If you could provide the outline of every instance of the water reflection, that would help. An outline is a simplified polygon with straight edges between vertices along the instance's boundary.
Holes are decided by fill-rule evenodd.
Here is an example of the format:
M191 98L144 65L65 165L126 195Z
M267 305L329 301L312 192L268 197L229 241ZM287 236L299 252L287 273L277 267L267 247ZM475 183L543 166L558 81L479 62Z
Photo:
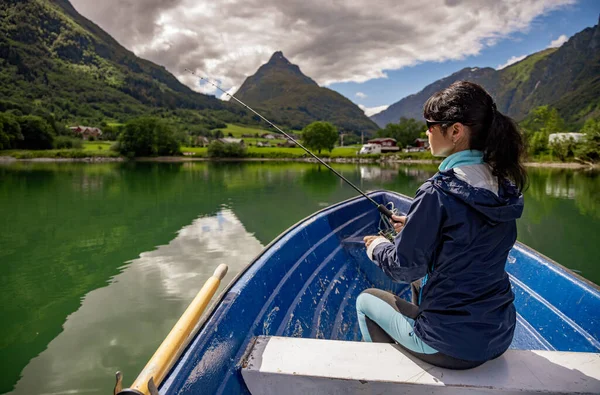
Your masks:
M132 381L217 264L225 261L231 265L229 279L265 245L287 228L323 207L358 195L355 191L322 166L304 163L189 163L59 164L18 163L0 168L0 262L4 274L0 278L0 310L5 324L0 328L0 393L11 390L18 380L14 394L64 393L71 391L108 394L116 369L126 372L126 384ZM518 223L519 240L593 281L600 282L600 272L597 267L600 245L596 240L600 229L600 177L597 172L530 168L530 186L525 195L525 213ZM437 166L331 164L334 168L363 190L387 189L413 197L418 187L436 172Z
M533 199L536 209L539 213L535 216L539 219L542 216L547 215L553 212L559 200L564 199L573 200L581 215L600 218L600 177L597 171L576 171L561 169L529 169L530 181L529 188L526 193L526 198ZM526 203L526 209L532 206Z
M108 286L91 291L85 296L79 309L66 319L63 332L50 342L46 350L30 361L12 394L108 393L112 390L110 377L118 370L125 371L127 384L132 381L175 322L219 263L229 264L230 270L222 284L226 284L262 250L263 246L252 234L248 233L232 211L224 208L216 216L199 218L189 225L182 228L171 242L152 251L142 253L139 258L131 261L121 273L114 277Z

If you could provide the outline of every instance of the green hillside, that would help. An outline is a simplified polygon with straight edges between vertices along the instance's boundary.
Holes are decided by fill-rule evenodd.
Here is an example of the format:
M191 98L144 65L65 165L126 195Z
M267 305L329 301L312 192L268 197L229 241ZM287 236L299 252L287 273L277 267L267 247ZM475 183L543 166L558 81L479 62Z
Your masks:
M214 125L217 118L223 121L252 122L240 108L212 97L195 92L181 83L163 67L139 58L116 42L113 38L93 23L80 15L67 0L7 0L0 2L0 111L18 109L26 113L51 112L57 121L96 124L103 120L121 122L135 116L151 114L168 118L177 117L179 122L196 125L204 123L209 126Z
M546 49L531 55L521 61L500 70L489 68L466 68L427 86L421 91L407 97L392 105L386 110L371 117L381 127L390 122L397 122L402 117L421 119L422 115L422 106L430 95L458 80L467 80L480 84L495 97L499 110L520 121L526 117L534 108L545 105L554 106L572 129L580 127L586 119L600 116L600 26L596 25L577 33L559 48Z

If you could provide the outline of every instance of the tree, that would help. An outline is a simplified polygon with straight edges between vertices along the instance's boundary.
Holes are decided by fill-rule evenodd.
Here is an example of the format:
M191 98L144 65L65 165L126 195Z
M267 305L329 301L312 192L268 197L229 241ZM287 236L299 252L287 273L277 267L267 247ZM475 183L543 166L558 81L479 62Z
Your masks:
M530 155L535 155L543 152L548 149L548 143L549 135L555 133L561 133L565 132L566 128L564 121L560 116L557 110L546 105L535 108L525 120L521 124L524 134L529 146L528 150Z
M548 145L554 155L563 162L568 158L574 156L574 152L576 148L576 144L574 138L561 138L555 140Z
M408 119L402 116L398 124L389 123L384 129L380 129L376 134L380 137L390 137L396 139L398 147L402 148L413 144L416 139L421 137L426 130L426 126L425 124L414 119Z
M180 150L180 145L172 129L167 126L164 122L156 118L148 117L142 117L128 121L119 137L119 151L123 154L131 157L136 156L153 156L162 155L166 156L179 154Z
M23 140L24 138L21 132L21 129L17 117L10 113L0 113L0 150L5 149L3 150L14 148L17 146L18 142Z
M529 139L528 150L529 154L534 155L541 153L547 150L548 146L548 136L543 132L539 131L534 133L530 140Z
M338 139L338 133L336 128L331 123L320 121L316 121L306 126L303 130L302 136L303 144L312 150L316 150L320 154L322 149L326 149L331 152Z
M577 157L584 161L597 162L600 160L600 119L588 119L581 130L585 137L584 141L580 144L575 153Z
M118 137L119 131L119 127L108 125L106 125L102 127L102 138L103 140L112 141L116 140Z
M23 140L17 142L17 148L38 150L49 149L53 149L54 136L52 128L44 119L38 116L28 115L18 118L19 125L23 136Z
M240 144L234 143L224 143L220 141L213 141L208 147L208 157L233 158L240 158L246 156L246 148Z

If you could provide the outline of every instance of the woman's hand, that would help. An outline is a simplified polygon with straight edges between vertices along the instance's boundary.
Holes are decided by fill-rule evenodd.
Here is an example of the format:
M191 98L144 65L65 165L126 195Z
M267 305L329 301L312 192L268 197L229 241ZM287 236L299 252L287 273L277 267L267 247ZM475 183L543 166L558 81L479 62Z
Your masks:
M381 237L376 235L377 236L365 236L363 240L364 240L365 244L366 247L368 248L373 241L374 240L379 237Z
M405 224L406 220L406 216L400 216L392 215L391 221L392 220L395 232L398 233L401 231Z

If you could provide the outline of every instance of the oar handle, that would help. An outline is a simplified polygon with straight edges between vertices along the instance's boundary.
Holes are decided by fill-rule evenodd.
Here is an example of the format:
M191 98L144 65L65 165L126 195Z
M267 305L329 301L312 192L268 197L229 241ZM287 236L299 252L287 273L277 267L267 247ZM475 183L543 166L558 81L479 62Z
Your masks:
M221 264L216 269L213 275L209 278L177 322L130 388L120 390L120 374L117 372L117 385L115 388L115 394L123 395L128 394L139 394L148 395L157 393L157 389L181 353L187 345L191 337L192 332L196 326L200 318L219 286L221 281L225 276L228 270L227 265Z

